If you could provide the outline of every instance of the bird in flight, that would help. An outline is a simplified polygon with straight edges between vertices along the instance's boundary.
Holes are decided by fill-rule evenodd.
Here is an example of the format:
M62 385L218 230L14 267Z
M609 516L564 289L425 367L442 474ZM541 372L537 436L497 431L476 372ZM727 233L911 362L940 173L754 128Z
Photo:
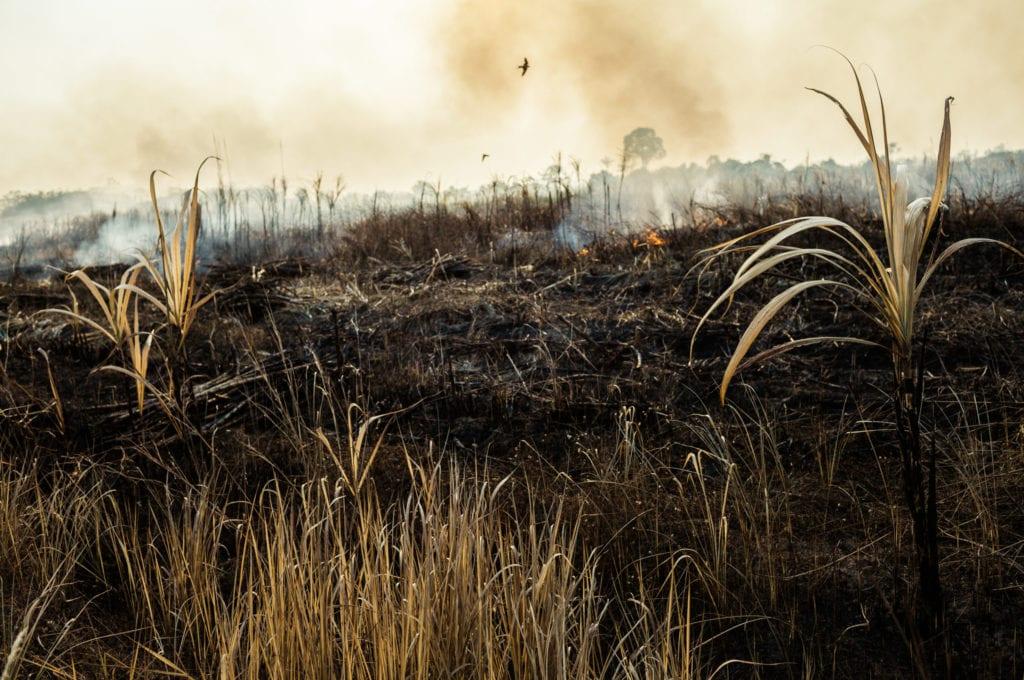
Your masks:
M521 71L521 76L525 76L526 72L530 67L528 60L525 56L521 65L515 67Z
M484 162L488 157L489 159L489 154L487 153L483 153L481 156L481 162Z

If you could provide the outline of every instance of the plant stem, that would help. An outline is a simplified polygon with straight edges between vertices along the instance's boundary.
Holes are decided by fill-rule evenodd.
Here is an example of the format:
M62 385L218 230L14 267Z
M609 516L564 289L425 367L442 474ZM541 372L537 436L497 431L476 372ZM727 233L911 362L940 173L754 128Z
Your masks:
M919 629L924 637L930 637L943 628L943 597L939 569L938 530L936 480L936 446L934 438L926 458L922 441L921 424L923 401L924 374L923 370L925 341L923 339L916 367L910 351L897 351L894 362L896 389L895 400L897 433L900 452L904 500L911 518L918 574L917 595Z

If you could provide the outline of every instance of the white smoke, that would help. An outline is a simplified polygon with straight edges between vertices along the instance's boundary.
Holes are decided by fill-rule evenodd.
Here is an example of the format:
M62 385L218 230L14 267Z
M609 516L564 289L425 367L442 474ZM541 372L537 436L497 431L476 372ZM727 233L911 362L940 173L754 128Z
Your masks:
M136 211L130 213L118 215L106 220L100 227L95 239L84 242L76 249L73 258L78 267L133 261L136 253L148 253L154 248L156 240L154 223L152 219L141 219Z
M626 233L652 227L703 228L716 223L720 211L734 206L761 215L772 205L781 205L794 196L821 196L825 202L841 198L845 205L874 209L874 184L868 165L842 165L832 162L787 167L764 156L753 162L711 159L704 165L691 164L637 171L619 177L606 171L586 177L533 180L529 178L486 186L475 192L461 188L446 188L436 196L420 187L412 192L334 195L330 206L308 183L285 186L279 179L264 187L235 189L229 186L210 187L200 196L203 207L202 258L206 263L221 255L236 258L282 256L316 246L307 235L326 226L337 236L350 225L374 215L405 210L461 210L465 207L517 199L524 192L540 201L565 201L568 191L572 206L554 230L541 235L508 227L494 240L497 251L527 247L538 239L577 252L608 232ZM0 274L14 266L85 266L131 261L138 250L152 254L158 234L148 197L141 191L134 193L115 186L95 190L9 195L0 200ZM1019 195L1024 185L1024 151L998 150L981 155L960 155L954 161L951 191L997 199ZM932 158L899 158L901 173L909 179L910 197L928 195L935 175ZM184 193L180 189L168 189L158 202L167 211L164 223L172 227Z

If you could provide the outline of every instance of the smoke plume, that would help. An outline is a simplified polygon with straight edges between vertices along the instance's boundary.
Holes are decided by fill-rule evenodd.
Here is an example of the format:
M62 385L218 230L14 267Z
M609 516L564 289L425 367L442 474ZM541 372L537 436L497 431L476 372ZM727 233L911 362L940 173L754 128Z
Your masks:
M609 153L620 143L624 134L639 124L657 128L677 157L701 157L721 148L728 135L728 122L721 108L720 76L702 45L721 38L720 24L705 7L680 3L626 3L607 0L550 3L540 0L494 3L487 0L456 0L444 24L442 39L463 105L493 117L512 110L536 80L546 96L539 103L551 118L566 112L581 115ZM534 67L517 83L514 67L526 55Z
M861 151L831 104L801 89L811 84L850 99L850 77L839 57L810 46L827 44L876 69L885 92L892 134L904 154L934 153L944 97L954 95L954 151L1024 146L1019 112L1024 105L1024 52L1018 45L1024 2L995 0L967 5L949 0L824 0L812 3L794 0L561 0L408 0L386 3L361 0L272 2L180 0L174 3L90 2L7 0L0 2L0 82L4 82L4 106L0 108L0 195L12 190L87 188L111 183L142 190L149 170L162 167L183 182L203 156L226 149L233 181L253 185L285 173L294 186L323 172L345 175L354 190L407 189L418 179L463 187L542 170L557 151L583 159L585 173L600 169L602 157L613 159L625 135L635 127L653 127L666 142L665 164L703 162L711 155L753 159L766 152L791 164L834 157L842 163L861 159ZM523 78L515 68L525 55L533 66Z

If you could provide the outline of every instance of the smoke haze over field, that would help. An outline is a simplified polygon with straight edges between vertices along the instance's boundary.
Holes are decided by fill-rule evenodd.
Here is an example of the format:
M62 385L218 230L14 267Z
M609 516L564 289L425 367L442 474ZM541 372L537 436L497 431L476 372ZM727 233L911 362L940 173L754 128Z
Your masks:
M610 151L625 133L643 122L665 132L670 146L687 156L702 158L727 144L727 116L720 106L722 94L712 55L699 48L691 36L701 27L701 42L718 42L726 37L709 6L696 4L686 7L678 3L627 3L610 1L550 3L540 0L500 3L483 0L455 0L443 42L465 106L497 118L516 105L522 89L508 69L509 55L528 54L536 67L532 77L544 84L556 84L541 107L552 115L578 107L595 142Z
M875 68L887 95L891 127L904 152L934 152L944 95L955 94L954 149L1024 146L1024 130L1018 115L1024 103L1024 52L1017 43L1024 5L1012 0L992 0L964 5L951 0L887 2L711 0L674 2L440 0L313 2L202 2L150 3L5 0L0 6L0 72L5 94L0 113L0 194L9 190L103 185L109 181L142 188L148 170L158 166L183 179L204 155L225 147L235 182L258 183L282 173L306 181L319 171L345 174L352 189L407 189L416 179L440 177L446 184L480 184L492 176L536 172L559 150L583 159L585 171L599 170L601 158L614 156L623 135L636 126L653 126L665 140L669 162L702 161L710 154L751 158L766 152L793 162L810 158L860 159L855 143L831 106L801 89L812 84L848 97L850 80L837 56L809 47L824 42ZM534 66L522 79L515 67L525 55Z

